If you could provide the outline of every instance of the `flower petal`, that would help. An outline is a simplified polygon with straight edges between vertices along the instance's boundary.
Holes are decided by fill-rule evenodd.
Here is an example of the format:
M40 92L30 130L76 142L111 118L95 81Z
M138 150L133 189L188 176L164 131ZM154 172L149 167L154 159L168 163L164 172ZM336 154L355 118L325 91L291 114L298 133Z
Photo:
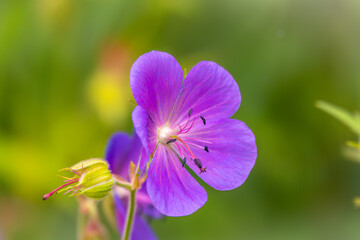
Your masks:
M137 206L137 210L141 212L141 214L147 215L148 216L153 219L158 219L164 217L164 215L159 212L153 205L147 193L146 187L146 183L144 183L141 188L141 189L138 190L136 196Z
M132 118L135 130L141 141L143 145L150 155L153 150L154 150L156 143L156 128L146 109L140 106L137 106L134 110L132 114Z
M194 163L194 161L188 161L187 163L195 172L201 178L209 185L218 190L230 190L239 187L247 178L256 161L257 153L257 149L254 136L250 129L241 121L233 119L221 120L217 122L213 122L207 125L198 125L194 127L184 139L185 139L196 158L201 160L203 167L207 167L207 172L199 174L199 168ZM209 153L203 149L207 146ZM192 139L186 139L187 136Z
M208 120L229 118L236 112L240 105L241 98L239 88L236 82L233 78L230 73L216 63L207 61L202 61L192 68L184 80L183 87L181 91L182 96L178 100L176 109L170 121L177 126L187 119L189 110L192 108L194 114L198 117L203 116Z
M131 143L131 139L129 135L125 133L118 132L118 133L113 134L109 139L107 145L105 153L105 158L108 162L110 166L111 171L116 174L120 174L119 175L123 173L122 169L127 169L129 163L124 161L128 152L129 152L130 147Z
M138 215L135 215L135 216L132 235L131 236L131 240L156 240L157 238L148 223ZM116 214L118 229L120 233L123 231L125 220L126 222L126 215L127 217L126 208L126 204L125 206L117 195L114 195L115 204L116 208Z
M139 160L140 154L141 154L141 165L142 167L143 163L147 158L146 153L141 153L142 144L140 139L136 134L132 137L125 133L118 132L118 133L113 134L110 138L108 142L107 147L105 154L105 159L109 162L111 171L116 174L124 178L128 179L128 174L129 166L131 161L137 164Z
M168 120L176 99L179 93L183 78L183 72L180 66L174 57L167 53L155 51L152 51L139 57L132 66L130 74L130 85L135 99L138 105L144 107L155 122L160 125L164 124Z
M159 145L150 166L147 181L147 191L151 200L152 200L154 206L162 213L168 216L183 216L188 215L194 212L204 205L207 200L207 194L203 187L188 173L186 169L182 167L181 163L168 147L161 145Z

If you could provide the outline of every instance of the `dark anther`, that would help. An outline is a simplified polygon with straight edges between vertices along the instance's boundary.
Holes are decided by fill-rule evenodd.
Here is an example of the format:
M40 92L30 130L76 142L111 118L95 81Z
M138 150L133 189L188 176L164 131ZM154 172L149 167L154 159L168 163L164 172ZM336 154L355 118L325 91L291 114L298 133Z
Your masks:
M207 152L209 152L208 146L205 146L204 150Z
M199 117L202 119L204 125L206 125L206 119L202 116Z
M195 158L194 161L195 165L200 169L200 173L199 174L206 172L207 168L205 167L204 169L201 162L199 159Z
M202 164L200 160L196 158L194 160L195 165L200 169L202 168Z
M188 116L189 114L189 119L193 111L192 107L189 111Z
M184 167L186 163L186 159L185 157L182 161L182 167Z
M167 144L169 144L174 142L178 139L172 139L168 141Z

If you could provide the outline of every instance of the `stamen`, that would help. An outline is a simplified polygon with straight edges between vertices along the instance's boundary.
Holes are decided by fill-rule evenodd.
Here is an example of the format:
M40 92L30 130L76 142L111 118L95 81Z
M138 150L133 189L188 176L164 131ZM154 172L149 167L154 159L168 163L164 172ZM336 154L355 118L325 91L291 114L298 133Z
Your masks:
M202 119L204 125L206 125L206 119L202 116L199 117Z
M207 167L203 168L202 164L200 160L196 158L186 143L181 138L177 137L175 138L179 140L179 142L180 142L184 145L186 149L183 150L187 151L190 154L193 159L195 164L200 170L200 174L208 171L206 171ZM183 159L179 157L178 153L176 153L169 145L169 147L178 157L181 162L183 167L185 167L184 166L186 162L186 158ZM180 151L180 147L182 148L183 146L176 143Z
M199 168L202 168L202 164L200 160L196 158L194 160L195 165Z
M49 193L44 195L43 198L43 200L47 200L50 197L55 193L61 189L76 182L78 182L78 180L80 179L77 178L73 179L61 186L57 188Z
M189 111L188 115L189 117L190 118L193 111L192 107Z
M178 139L172 139L170 140L165 144L175 143L174 142Z
M204 150L207 152L209 152L208 146L205 146Z
M193 159L195 159L196 158L189 148L188 146L181 138L177 137L178 140L183 144L184 144L184 145Z
M186 163L186 158L184 156L184 159L182 161L182 167L184 167Z
M186 128L183 129L181 129L185 131L181 132L183 134L188 133L190 131L194 124L195 120L194 118L193 121L191 125L190 124L190 128L189 126L188 129L184 130Z
M194 161L195 165L200 169L200 173L199 174L206 172L208 172L206 170L206 166L204 169L200 160L200 159L195 158Z
M179 153L180 155L184 155L182 153L182 149L181 151L182 145L181 147L180 149L180 145L177 143L174 144L178 147Z

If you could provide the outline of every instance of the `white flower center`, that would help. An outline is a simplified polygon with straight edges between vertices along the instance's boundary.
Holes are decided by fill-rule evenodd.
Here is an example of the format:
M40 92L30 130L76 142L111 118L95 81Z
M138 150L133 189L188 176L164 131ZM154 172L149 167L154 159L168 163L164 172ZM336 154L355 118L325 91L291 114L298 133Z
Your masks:
M158 137L160 141L164 141L170 138L171 134L171 129L169 127L165 126L164 126L158 129Z

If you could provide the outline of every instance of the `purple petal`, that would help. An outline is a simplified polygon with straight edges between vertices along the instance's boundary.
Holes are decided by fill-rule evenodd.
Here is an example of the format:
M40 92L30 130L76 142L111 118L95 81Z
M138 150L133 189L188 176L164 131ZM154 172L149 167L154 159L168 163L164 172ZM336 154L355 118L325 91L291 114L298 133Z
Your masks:
M152 204L150 204L145 207L144 207L142 211L145 215L149 216L153 219L160 219L164 217L164 215L159 212Z
M131 138L128 134L119 132L112 135L108 142L106 151L105 155L105 159L109 162L111 171L116 174L124 178L128 179L128 174L129 166L131 161L136 164L138 163L142 148L141 142L139 138L136 134ZM143 152L141 156L143 161L148 158ZM140 164L143 165L143 162Z
M138 105L139 105L146 109L156 124L162 125L167 121L176 99L179 93L183 78L183 72L180 66L174 57L167 53L155 51L152 51L139 57L133 65L130 74L130 85L135 99Z
M143 145L148 152L148 154L152 154L150 153L154 150L156 143L156 128L147 111L143 107L139 106L137 106L134 110L132 114L132 117L134 125L135 130L141 141Z
M185 168L183 168L181 163L168 147L161 145L159 145L150 166L147 181L147 191L151 200L152 200L154 206L162 213L169 216L183 216L188 215L194 212L204 205L207 200L207 194L201 185L189 174Z
M148 223L138 215L135 215L134 223L133 227L133 231L131 236L131 240L156 240L157 238ZM114 197L116 209L116 214L118 229L120 233L122 233L126 219L127 215L126 210L126 205L124 205L120 199L116 194Z
M245 181L254 165L257 157L257 149L254 136L250 129L242 121L231 119L210 123L206 125L198 125L191 130L184 139L187 143L194 154L196 158L200 159L203 166L207 168L207 172L199 174L199 168L194 163L194 161L187 161L187 164L209 185L218 190L230 190L240 186ZM206 145L208 147L209 153L204 150ZM188 137L195 140L185 139Z
M129 151L131 143L131 139L129 135L125 133L118 132L118 133L113 134L109 139L107 145L105 154L105 158L108 162L110 166L110 168L113 173L121 175L123 172L123 170L128 168L129 163L124 161Z
M230 118L237 110L239 108L241 99L239 88L232 76L223 68L214 62L202 61L192 68L184 80L183 87L181 91L182 95L177 104L175 112L172 116L171 122L176 125L187 119L189 110L192 108L194 114L198 117L202 116L209 120Z
M143 214L152 218L153 219L158 219L164 217L164 215L159 212L153 205L147 193L146 187L146 184L143 184L142 188L139 190L138 191L136 196L136 200L138 204L138 210Z

